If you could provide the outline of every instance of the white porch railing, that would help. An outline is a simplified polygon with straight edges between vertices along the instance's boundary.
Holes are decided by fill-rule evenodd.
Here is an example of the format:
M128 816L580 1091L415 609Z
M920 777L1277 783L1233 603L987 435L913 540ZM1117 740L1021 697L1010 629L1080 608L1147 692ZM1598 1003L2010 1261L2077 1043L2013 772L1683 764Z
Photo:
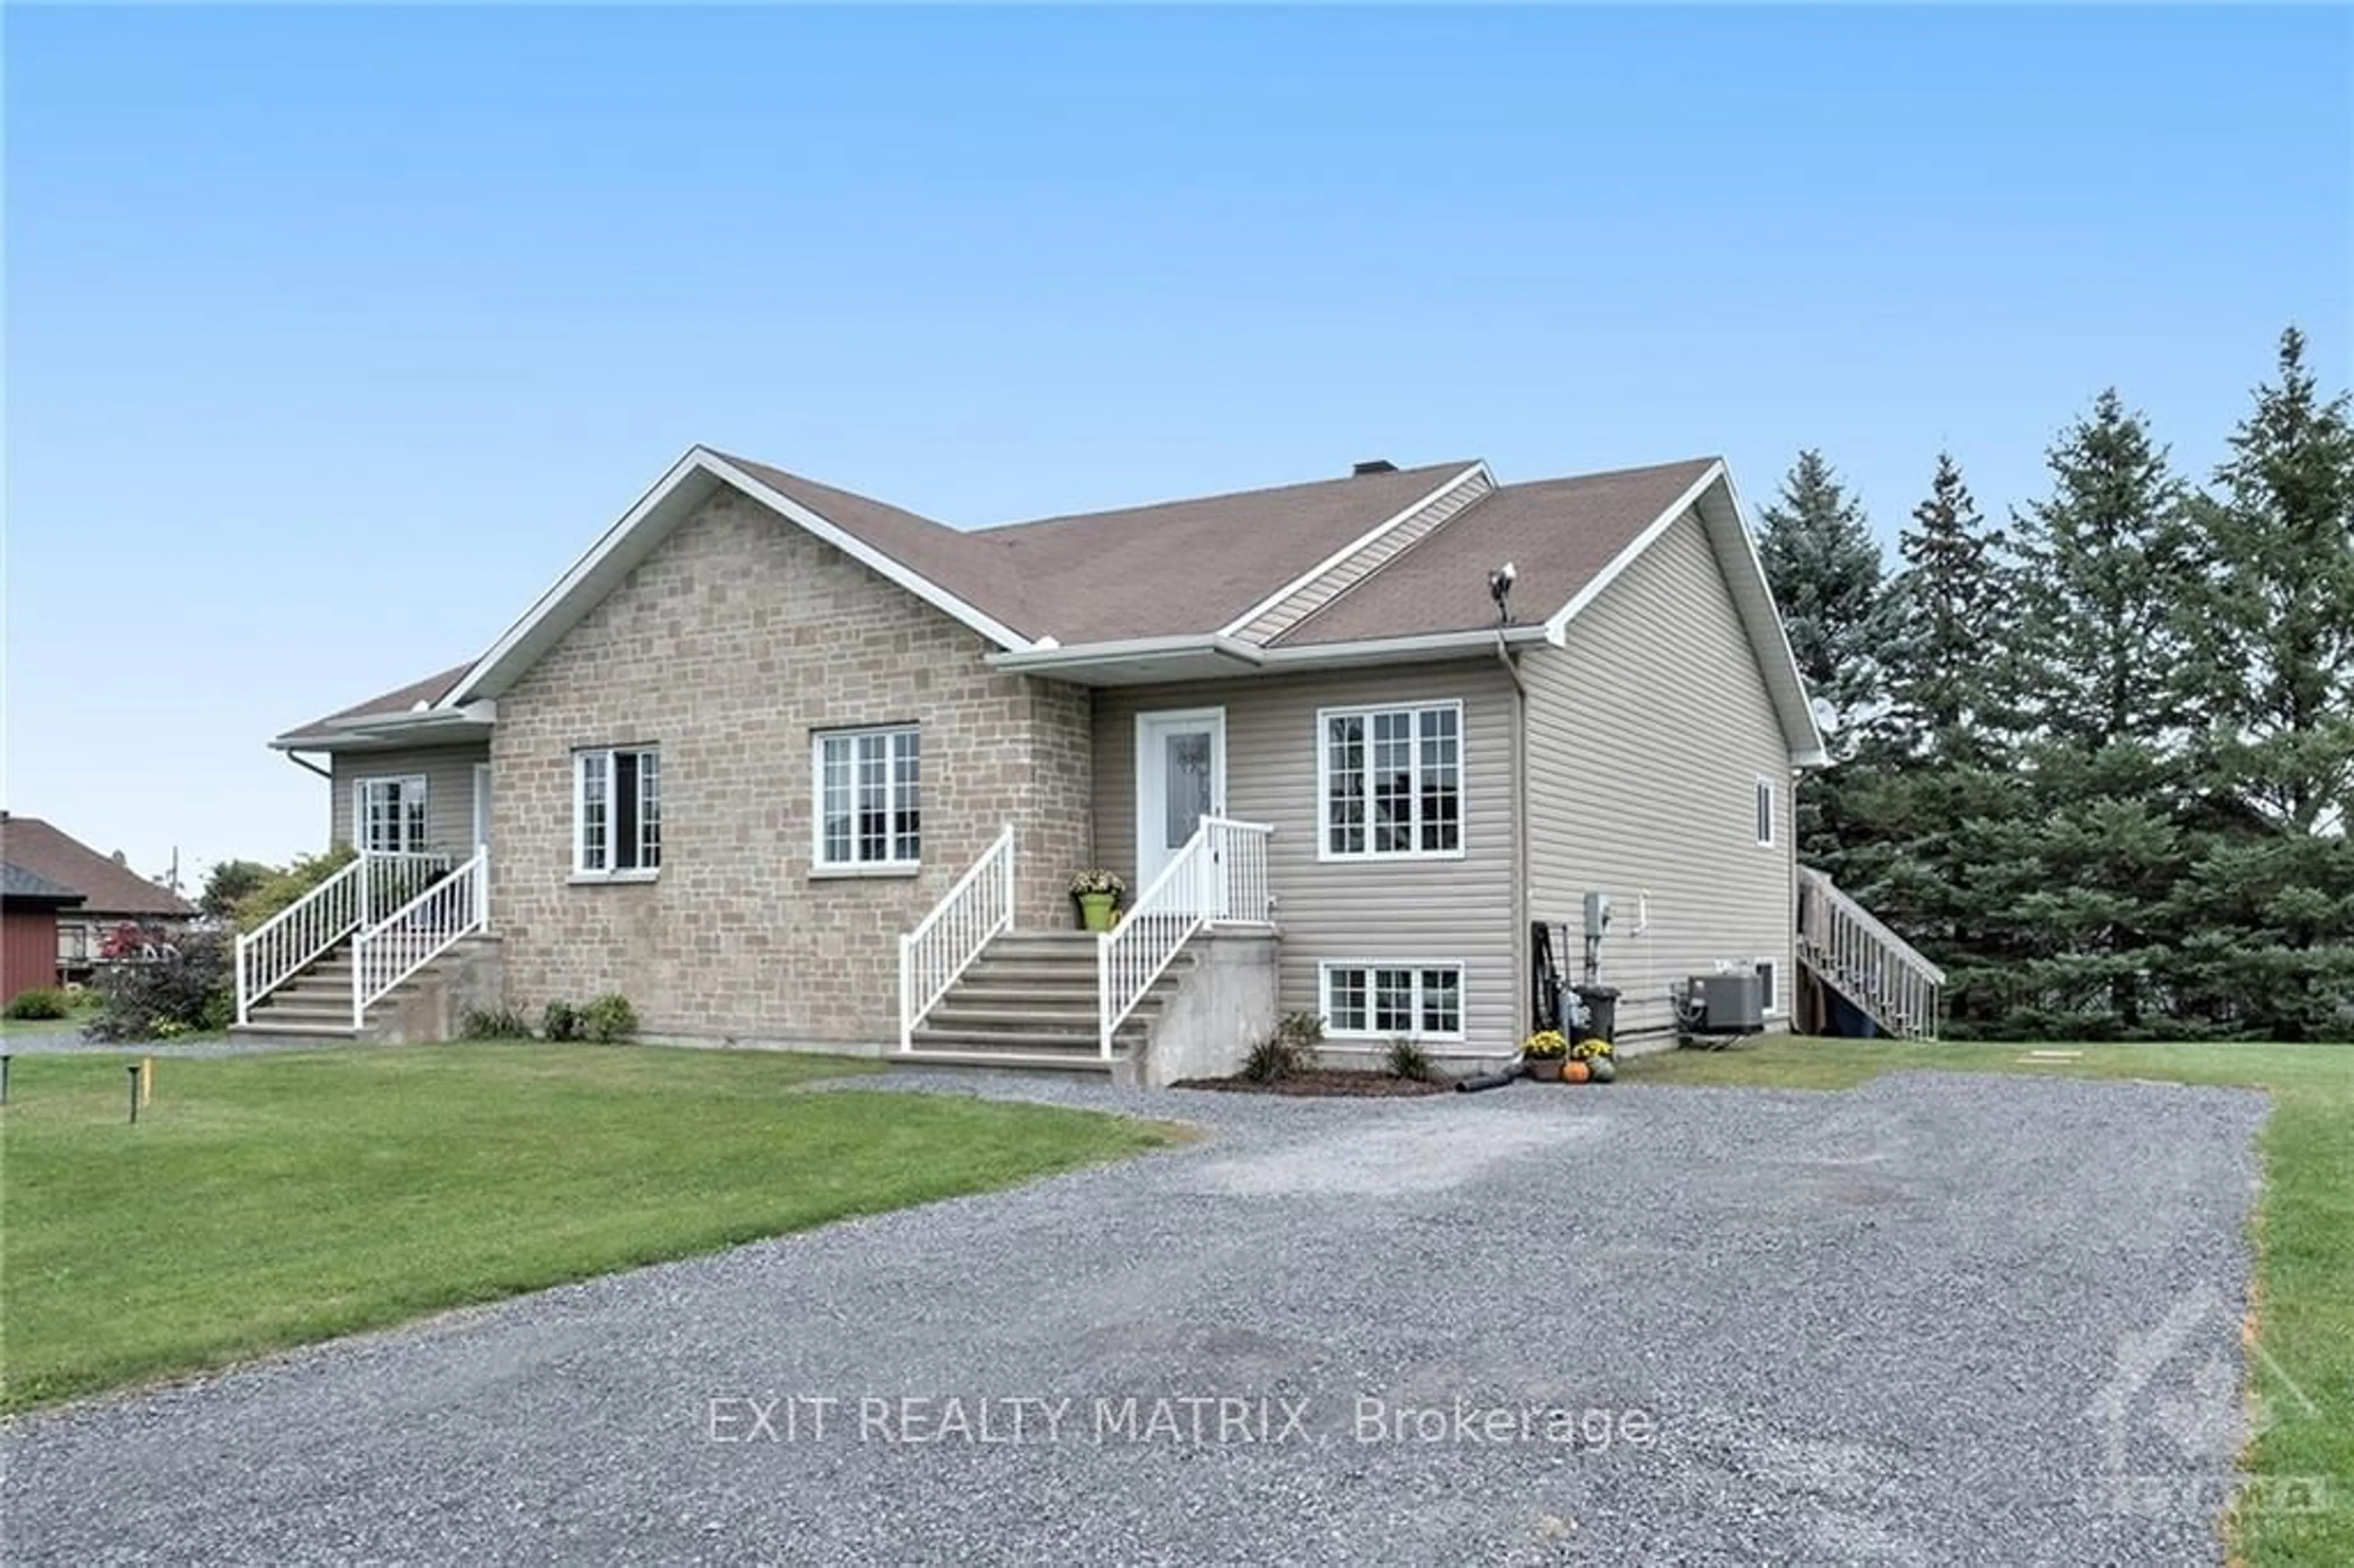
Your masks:
M478 849L471 859L431 884L374 926L364 927L353 942L352 1027L363 1028L366 1009L458 941L485 927L489 888L487 849Z
M1272 907L1267 864L1267 844L1271 826L1204 816L1190 838L1113 929L1098 938L1099 1049L1103 1058L1111 1058L1117 1030L1194 934L1209 925L1263 925L1270 923Z
M983 854L916 928L899 938L899 1050L911 1051L913 1033L992 938L1013 927L1015 905L1014 829L1009 823Z
M1823 873L1800 866L1797 947L1801 962L1873 1019L1881 1029L1900 1038L1935 1040L1945 972L1843 892Z
M293 904L252 932L240 935L236 943L238 1023L249 1023L251 1008L345 939L410 899L422 886L447 874L452 860L447 854L364 852Z

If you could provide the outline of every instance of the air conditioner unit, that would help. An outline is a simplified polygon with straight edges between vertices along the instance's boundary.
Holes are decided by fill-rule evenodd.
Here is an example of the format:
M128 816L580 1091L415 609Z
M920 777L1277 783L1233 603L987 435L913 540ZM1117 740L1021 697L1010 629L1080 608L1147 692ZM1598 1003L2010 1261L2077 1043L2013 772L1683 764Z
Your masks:
M1694 1033L1721 1034L1755 1033L1763 1030L1763 1002L1761 980L1754 971L1691 976L1687 982L1686 1025Z

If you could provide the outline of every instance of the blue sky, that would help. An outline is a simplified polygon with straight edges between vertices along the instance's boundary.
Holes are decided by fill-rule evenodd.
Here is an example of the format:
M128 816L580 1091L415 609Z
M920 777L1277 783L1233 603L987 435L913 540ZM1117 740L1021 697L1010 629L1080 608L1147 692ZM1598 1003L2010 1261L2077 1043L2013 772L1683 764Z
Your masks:
M6 799L149 869L315 849L326 832L325 786L262 747L270 733L478 652L691 442L710 441L964 525L1339 473L1353 460L1487 457L1511 480L1722 452L1754 508L1803 444L1824 447L1892 539L1949 444L1991 513L2039 493L2043 446L2104 385L2117 384L2193 472L2211 468L2287 321L2304 324L2328 385L2346 385L2354 321L2354 27L2346 10L1991 9L834 11L9 9L5 22Z

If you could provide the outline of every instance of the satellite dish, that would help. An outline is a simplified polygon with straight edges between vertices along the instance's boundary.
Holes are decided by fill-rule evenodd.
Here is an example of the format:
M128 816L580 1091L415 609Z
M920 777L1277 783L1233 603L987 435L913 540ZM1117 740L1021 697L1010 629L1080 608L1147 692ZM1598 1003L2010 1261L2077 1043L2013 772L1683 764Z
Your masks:
M1818 728L1826 737L1836 734L1840 725L1840 709L1827 698L1819 695L1810 699L1810 707Z

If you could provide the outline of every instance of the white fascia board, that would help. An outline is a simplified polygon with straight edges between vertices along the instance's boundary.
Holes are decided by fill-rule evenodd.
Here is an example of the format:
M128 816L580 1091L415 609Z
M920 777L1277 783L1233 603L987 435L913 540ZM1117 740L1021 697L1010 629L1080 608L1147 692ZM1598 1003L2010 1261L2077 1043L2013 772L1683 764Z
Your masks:
M514 623L437 705L455 708L491 695L519 670L511 668L521 654L527 668L534 635L564 612L577 595L598 578L601 568L633 542L640 530L660 520L667 503L685 486L704 478L737 489L999 645L1018 651L1031 646L1029 640L795 501L699 445L691 449Z
M1042 673L1062 667L1158 658L1191 653L1205 653L1232 659L1253 666L1262 662L1263 650L1222 633L1187 633L1053 647L1033 647L986 655L983 661L991 668Z
M1484 653L1495 648L1500 641L1508 646L1545 641L1546 629L1536 624L1517 624L1509 626L1320 644L1273 647L1267 650L1266 662L1269 668L1340 664L1398 662L1451 654Z
M1647 551L1709 488L1725 476L1725 466L1721 460L1714 462L1593 578L1543 624L1546 639L1557 646L1564 643L1567 625Z
M1313 567L1278 588L1219 630L1220 636L1235 636L1261 616L1317 580L1471 479L1488 471L1483 459L1443 482L1431 492L1322 560Z

